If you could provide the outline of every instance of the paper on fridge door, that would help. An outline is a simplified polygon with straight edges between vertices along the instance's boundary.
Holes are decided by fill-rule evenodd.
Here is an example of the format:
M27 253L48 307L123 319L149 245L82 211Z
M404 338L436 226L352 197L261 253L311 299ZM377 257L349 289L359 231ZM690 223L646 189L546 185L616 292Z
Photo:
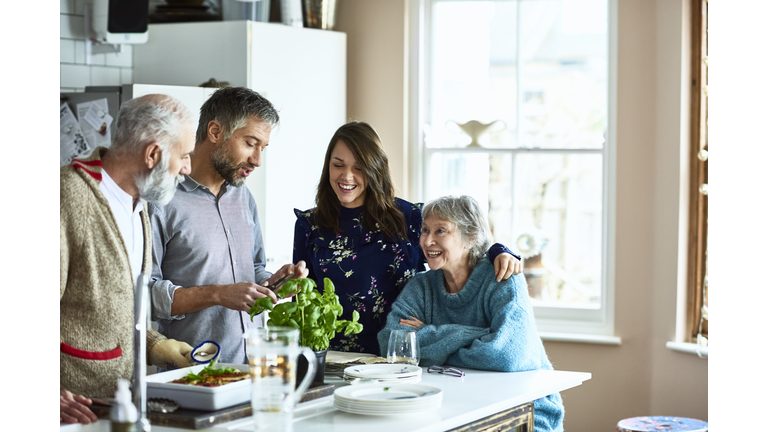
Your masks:
M84 136L77 120L67 104L63 103L60 107L60 167L66 164L76 157L88 153L90 148Z
M111 140L110 127L113 119L108 111L107 98L82 103L77 105L77 109L80 127L86 140L92 149L99 146L106 147L111 147Z

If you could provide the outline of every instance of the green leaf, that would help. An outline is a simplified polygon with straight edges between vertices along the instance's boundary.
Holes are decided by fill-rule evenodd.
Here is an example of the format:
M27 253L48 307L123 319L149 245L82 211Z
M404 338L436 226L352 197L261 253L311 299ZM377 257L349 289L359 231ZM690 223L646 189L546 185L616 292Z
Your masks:
M335 288L333 284L329 278L325 278L324 281L324 294L329 294L327 293L334 294L335 292Z
M343 312L343 308L341 305L335 304L337 305L330 305L330 310L337 316L341 316Z
M308 319L310 323L311 322L315 322L320 318L321 314L321 310L317 307L312 307L311 305L307 308L309 312L305 311L305 319Z
M298 292L300 285L299 279L291 279L286 282L280 287L276 293L279 298L285 298L289 296Z
M281 303L277 305L274 309L273 314L286 315L290 315L295 314L299 306L294 302L287 302L285 303Z
M309 291L317 287L316 283L311 279L307 278L302 278L301 280L301 284L302 290Z
M265 297L255 301L249 312L251 322L255 316L267 310L273 310L274 306L273 307L272 301L269 297Z
M206 376L217 376L228 373L233 373L237 371L233 368L229 367L217 368L216 367L217 358L213 358L203 369L202 368L199 374L196 374L190 371L187 376L188 380L200 381L204 380Z

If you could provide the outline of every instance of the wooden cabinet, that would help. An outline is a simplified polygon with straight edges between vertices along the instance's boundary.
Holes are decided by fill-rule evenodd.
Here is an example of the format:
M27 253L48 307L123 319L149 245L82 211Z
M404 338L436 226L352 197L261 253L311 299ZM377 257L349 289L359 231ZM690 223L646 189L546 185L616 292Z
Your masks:
M534 409L532 401L515 407L511 408L451 430L448 432L534 432Z
M149 42L133 47L133 81L139 83L184 86L197 86L211 79L228 82L233 86L245 86L259 92L274 104L280 114L280 124L272 133L270 143L264 155L261 167L256 169L246 183L256 199L265 242L269 270L274 271L281 265L291 260L294 220L293 208L304 210L312 207L327 145L335 130L346 122L346 34L332 31L291 27L279 24L247 21L222 21L216 22L160 24L149 25Z

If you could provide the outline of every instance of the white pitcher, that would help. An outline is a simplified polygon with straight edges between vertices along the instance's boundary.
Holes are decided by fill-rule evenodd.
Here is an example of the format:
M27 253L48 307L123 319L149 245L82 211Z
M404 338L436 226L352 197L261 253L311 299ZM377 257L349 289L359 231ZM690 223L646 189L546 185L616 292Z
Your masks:
M298 346L299 330L288 327L274 327L249 329L244 335L246 342L246 352L249 362L252 381L252 396L251 401L255 426L255 430L270 430L293 431L293 410L313 380L316 368L314 352L308 348ZM300 385L296 388L296 372L297 358L300 354L305 356L308 362L308 370Z

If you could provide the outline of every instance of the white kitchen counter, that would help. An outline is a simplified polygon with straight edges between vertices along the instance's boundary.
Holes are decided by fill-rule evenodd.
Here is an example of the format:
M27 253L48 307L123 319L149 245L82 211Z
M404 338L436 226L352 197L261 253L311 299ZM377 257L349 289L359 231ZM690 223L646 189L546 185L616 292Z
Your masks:
M437 432L451 429L548 395L580 385L591 378L591 373L543 370L511 373L465 370L466 376L462 378L445 375L427 373L425 367L421 383L443 389L443 402L440 410L415 414L392 416L365 416L346 413L333 408L333 395L300 404L294 415L294 432L385 432L398 431ZM203 431L254 431L252 417L214 426ZM102 420L92 425L62 425L59 432L88 432L109 431L109 421ZM152 432L183 431L187 429L152 426Z

